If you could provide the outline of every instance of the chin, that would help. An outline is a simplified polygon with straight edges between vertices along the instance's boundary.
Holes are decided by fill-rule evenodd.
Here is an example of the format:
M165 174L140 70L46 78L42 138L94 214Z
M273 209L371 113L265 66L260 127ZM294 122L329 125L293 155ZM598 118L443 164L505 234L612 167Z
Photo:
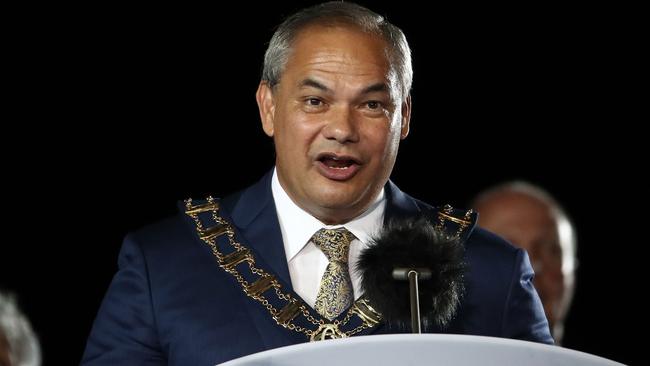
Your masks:
M314 201L319 203L319 206L329 209L348 209L358 204L363 198L364 194L368 194L364 190L356 189L353 187L347 187L340 183L336 183L332 185L322 185L315 187L318 191L314 198Z
M332 196L326 195L318 198L319 206L327 209L336 210L341 210L348 209L355 205L358 201L356 196L352 197L342 197L338 195Z

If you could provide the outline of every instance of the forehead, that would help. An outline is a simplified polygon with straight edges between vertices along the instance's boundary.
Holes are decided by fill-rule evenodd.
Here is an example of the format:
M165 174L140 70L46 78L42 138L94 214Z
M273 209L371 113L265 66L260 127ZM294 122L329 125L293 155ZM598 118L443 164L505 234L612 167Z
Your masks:
M331 26L311 25L303 29L298 33L291 46L292 50L285 66L284 72L288 77L299 78L315 73L362 78L369 78L380 79L379 81L391 81L392 75L387 49L387 44L384 39L379 36L367 33L349 26Z

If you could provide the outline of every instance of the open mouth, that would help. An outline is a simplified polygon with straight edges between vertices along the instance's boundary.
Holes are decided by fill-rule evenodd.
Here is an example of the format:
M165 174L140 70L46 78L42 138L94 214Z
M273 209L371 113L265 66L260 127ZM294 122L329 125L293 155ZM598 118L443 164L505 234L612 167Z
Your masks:
M327 178L338 181L350 179L355 175L361 166L361 162L357 159L353 157L344 155L338 155L331 153L322 153L317 158L317 165L320 173Z

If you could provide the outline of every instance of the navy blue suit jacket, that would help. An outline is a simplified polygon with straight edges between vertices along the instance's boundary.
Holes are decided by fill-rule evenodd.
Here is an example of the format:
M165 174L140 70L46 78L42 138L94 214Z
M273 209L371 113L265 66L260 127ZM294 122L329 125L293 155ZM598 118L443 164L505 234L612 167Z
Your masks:
M87 343L81 365L212 365L259 351L308 341L305 336L277 325L265 308L245 295L233 277L218 266L209 247L197 237L193 220L181 214L128 235L119 254L119 267L100 308ZM465 259L468 267L465 286L466 290L458 313L445 332L513 338L548 343L553 343L541 303L531 283L533 272L526 253L484 230L476 228L466 241ZM290 278L271 188L271 174L267 174L260 182L241 192L221 200L222 210L227 211L242 239L290 289ZM429 206L405 194L390 182L386 186L386 218L416 214ZM368 331L376 334L396 331L380 325Z

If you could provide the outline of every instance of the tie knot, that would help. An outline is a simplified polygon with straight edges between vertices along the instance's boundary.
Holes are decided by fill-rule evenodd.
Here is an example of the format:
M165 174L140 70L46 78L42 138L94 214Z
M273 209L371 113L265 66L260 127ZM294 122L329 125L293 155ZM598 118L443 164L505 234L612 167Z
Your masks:
M330 262L335 261L346 263L348 262L348 256L350 243L355 239L355 236L345 228L341 228L337 229L321 229L312 236L312 240L316 246L318 246L326 256Z

